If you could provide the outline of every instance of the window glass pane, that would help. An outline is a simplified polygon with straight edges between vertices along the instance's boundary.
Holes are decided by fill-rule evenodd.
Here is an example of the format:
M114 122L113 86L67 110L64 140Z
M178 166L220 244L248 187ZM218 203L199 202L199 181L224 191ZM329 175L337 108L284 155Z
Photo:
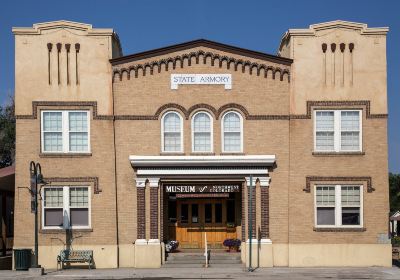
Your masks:
M205 207L205 223L212 223L212 204L206 204L204 205Z
M167 132L169 133L164 133L164 151L180 151L181 149L181 137L180 133L173 133Z
M359 116L359 112L357 111L341 111L341 130L344 131L359 131L359 121L360 123Z
M360 187L358 186L342 186L341 189L341 200L342 206L356 206L360 205Z
M230 223L235 223L235 201L233 200L228 200L227 203L227 222Z
M241 149L241 141L240 132L225 132L224 135L224 151L240 151Z
M360 225L360 208L358 207L343 207L342 210L342 225Z
M47 207L63 207L63 189L61 188L45 188L44 191L44 206Z
M88 205L88 188L78 187L70 187L70 206L73 207L87 207Z
M88 131L87 116L88 115L87 112L69 112L69 131L80 132L86 132Z
M195 115L194 120L194 131L197 132L210 132L211 128L211 124L210 117L205 113L199 113Z
M181 223L188 223L188 204L181 204Z
M318 186L316 189L316 200L317 206L335 206L335 187L333 186Z
M164 118L163 124L164 126L164 151L181 151L181 120L178 114L176 113L167 113Z
M236 132L240 132L240 118L237 113L230 112L232 113L227 113L224 117L223 126L224 124L224 132L229 132L227 131Z
M222 204L220 203L216 203L215 206L215 223L222 223Z
M317 225L335 225L335 208L333 207L318 207L317 210Z
M43 142L44 140L44 151L48 152L53 151L62 151L62 132L44 132L43 137L44 137Z
M177 113L167 113L167 114L164 118L164 131L167 132L180 132L181 128L181 122L180 118Z
M334 150L334 132L318 132L317 130L316 135L316 148L317 150L330 151Z
M70 211L70 225L73 226L87 226L89 225L89 221L88 212L89 214L88 208L71 208Z
M199 222L198 217L198 204L192 204L191 208L192 212L192 223L197 223Z
M44 209L44 225L47 226L63 226L63 209L57 208L46 208L48 209Z
M174 223L176 222L177 213L176 212L176 201L168 201L168 218L169 222Z
M359 136L359 132L341 132L341 149L344 150L359 150L360 148Z
M70 151L88 151L88 133L86 132L70 132L69 137L69 141Z
M55 132L56 131L62 131L62 112L43 112L43 131L51 131Z
M205 152L211 151L211 136L209 132L208 133L202 132L194 132L194 151L207 151Z
M316 114L316 130L319 131L333 131L334 129L334 112L332 111L317 111Z

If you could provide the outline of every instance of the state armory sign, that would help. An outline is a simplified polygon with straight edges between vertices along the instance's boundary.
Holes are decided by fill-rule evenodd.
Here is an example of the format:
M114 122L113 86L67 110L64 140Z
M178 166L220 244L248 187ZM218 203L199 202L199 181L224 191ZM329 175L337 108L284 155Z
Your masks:
M231 74L171 74L171 89L178 89L178 85L185 85L204 84L219 85L223 84L225 87L225 89L232 89L232 78Z
M240 190L240 186L238 185L167 185L166 184L165 189L167 193L224 193L239 192Z

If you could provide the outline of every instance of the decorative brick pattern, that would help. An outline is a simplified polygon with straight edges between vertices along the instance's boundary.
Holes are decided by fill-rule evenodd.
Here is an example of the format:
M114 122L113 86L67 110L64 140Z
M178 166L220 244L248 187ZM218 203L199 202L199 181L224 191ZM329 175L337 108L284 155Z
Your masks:
M161 184L160 191L160 210L161 208L160 215L160 241L163 242L164 240L164 225L166 224L165 221L164 211L163 211L165 206L166 207L168 203L165 203L165 198L164 189L162 185ZM167 209L165 213L168 213L168 209Z
M97 112L97 102L95 101L32 101L32 115L16 115L16 119L37 119L38 113L38 106L55 107L92 107L92 112L94 121L95 120L113 120L115 116L111 115L98 115Z
M372 178L370 177L352 177L332 176L325 177L317 176L307 176L306 179L306 187L302 190L308 193L312 192L311 191L311 182L314 181L319 182L317 181L332 182L336 182L334 181L341 182L363 182L361 181L367 182L367 192L370 193L376 190L372 187Z
M264 239L269 238L269 187L261 187L261 239Z
M62 182L68 183L83 182L85 183L92 182L94 186L94 194L98 194L102 191L99 187L99 181L98 177L47 177L43 180L49 183L53 183L55 182L57 183Z
M250 219L250 214L251 212L252 228L252 239L255 239L256 237L256 207L257 209L256 200L256 187L253 181L253 186L251 187L247 187L248 197L248 222ZM252 196L251 203L252 201L252 206L250 210L250 191Z
M159 191L158 187L150 187L150 239L158 239L158 191Z
M146 219L145 215L146 211L145 206L145 187L138 187L136 188L137 194L137 239L146 239Z
M314 226L313 231L318 232L365 232L366 230L366 228L365 227L361 228L319 228L315 227Z
M150 75L154 75L154 72L161 73L162 70L167 71L169 70L169 64L172 63L172 68L176 69L178 63L180 68L184 68L184 60L188 61L188 67L192 66L192 58L197 65L201 62L206 65L208 57L211 59L211 66L215 66L216 60L220 69L221 69L226 61L225 66L228 71L233 63L234 71L242 70L240 72L245 73L247 68L248 75L252 75L254 72L258 77L262 73L264 78L271 76L274 80L277 76L281 82L283 81L286 75L287 82L290 82L290 72L289 68L282 68L269 65L262 63L252 62L248 60L244 60L233 57L229 57L216 53L206 52L202 50L184 54L173 57L168 57L155 61L142 64L138 64L132 65L127 68L114 68L113 73L113 82L122 81L125 76L127 80L131 79L131 71L137 79L141 73L141 77L145 77L148 70Z

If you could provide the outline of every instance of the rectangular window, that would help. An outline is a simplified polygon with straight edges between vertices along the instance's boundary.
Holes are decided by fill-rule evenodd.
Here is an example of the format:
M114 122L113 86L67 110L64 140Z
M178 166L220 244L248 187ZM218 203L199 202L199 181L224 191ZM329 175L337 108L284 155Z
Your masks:
M227 202L227 206L226 208L227 212L226 214L227 218L227 222L230 223L235 223L235 200L228 200Z
M215 206L215 223L222 223L222 204L220 203L216 203Z
M212 223L212 204L205 204L204 206L205 216L204 214L205 219L205 223Z
M361 110L317 110L315 113L315 151L324 152L353 152L362 150L361 129Z
M315 223L317 227L358 227L362 226L362 186L332 185L324 186L323 184L315 187Z
M42 221L43 228L90 228L90 198L89 187L45 187L42 192L43 200L42 206L43 212L42 217L43 223Z
M191 205L192 209L191 207L192 212L191 215L192 219L192 223L197 223L199 222L198 211L198 204L193 204Z
M188 204L181 204L181 223L188 223L188 218L189 214L188 209Z
M42 111L42 152L49 153L53 152L60 153L89 152L90 151L89 144L89 111Z

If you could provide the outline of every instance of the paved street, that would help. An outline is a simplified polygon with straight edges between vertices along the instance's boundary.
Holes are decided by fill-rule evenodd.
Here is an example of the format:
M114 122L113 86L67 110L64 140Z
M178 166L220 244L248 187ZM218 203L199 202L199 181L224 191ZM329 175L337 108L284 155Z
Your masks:
M386 268L380 268L376 267L368 268L286 268L258 269L251 273L245 271L239 267L229 267L225 268L173 268L151 269L97 269L95 270L71 269L60 271L47 271L47 275L40 277L31 277L28 272L0 271L0 279L144 279L164 280L177 279L281 279L302 280L319 279L400 279L400 270L398 267Z

